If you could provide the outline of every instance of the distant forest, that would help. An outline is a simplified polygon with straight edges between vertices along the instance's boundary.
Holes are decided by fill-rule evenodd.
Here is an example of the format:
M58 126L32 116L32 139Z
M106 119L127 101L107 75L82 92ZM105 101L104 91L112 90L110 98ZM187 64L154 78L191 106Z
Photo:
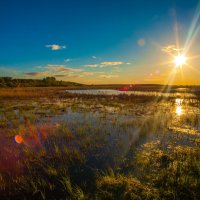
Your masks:
M61 81L56 80L56 78L54 77L47 77L43 79L15 79L11 77L0 77L0 87L37 87L58 86L81 86L82 84L77 83L73 82Z

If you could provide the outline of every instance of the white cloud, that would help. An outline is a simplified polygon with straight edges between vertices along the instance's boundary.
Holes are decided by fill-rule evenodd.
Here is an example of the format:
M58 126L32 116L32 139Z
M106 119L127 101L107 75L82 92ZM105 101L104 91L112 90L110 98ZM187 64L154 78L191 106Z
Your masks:
M173 45L164 46L162 49L163 52L170 53L176 51L174 52L179 52L183 50L183 48L176 48L176 46L172 44Z
M34 68L40 69L44 67L41 66L35 66Z
M64 72L68 71L73 72L79 72L84 70L79 68L74 68L68 67L64 65L56 65L48 64L48 65L43 68L47 68L49 70L59 72Z
M104 67L115 66L125 64L129 64L121 61L110 61L108 62L103 62L96 64L91 64L85 65L85 67L89 67L94 68L98 67L103 68Z
M83 69L78 68L74 68L68 67L64 65L55 65L49 64L45 66L39 66L35 67L44 71L40 72L31 72L25 73L25 75L30 76L36 77L37 76L47 76L64 77L70 77L75 76L73 77L78 77L77 75L81 76L80 75L81 72L82 73ZM85 76L87 75L89 76L90 74L82 74L85 75ZM75 74L78 73L79 73L79 74Z
M45 66L41 66L38 68L45 70L42 72L33 72L25 73L25 75L30 76L36 77L37 76L52 76L60 78L63 77L76 78L80 78L84 77L93 76L94 74L94 72L87 72L80 68L76 68L68 67L64 65L61 65L49 64Z
M92 56L93 59L97 59L97 57L96 56Z
M116 61L112 62L102 62L100 63L100 67L113 66L125 64L124 62L119 61Z
M109 78L107 79L112 78L116 78L120 76L116 75L110 75L112 74L109 75L103 74L98 77L103 78Z
M68 59L70 58L66 59L65 58L64 62L68 62L72 61L72 59Z
M98 64L88 64L90 65L85 65L85 67L95 68L99 66Z
M62 46L57 44L53 44L51 45L47 45L44 47L51 48L51 50L55 50L53 51L58 50L64 49L67 47L64 45Z
M93 76L95 74L92 72L82 72L78 74L72 73L70 73L66 76L70 77L75 78L81 78L89 76Z

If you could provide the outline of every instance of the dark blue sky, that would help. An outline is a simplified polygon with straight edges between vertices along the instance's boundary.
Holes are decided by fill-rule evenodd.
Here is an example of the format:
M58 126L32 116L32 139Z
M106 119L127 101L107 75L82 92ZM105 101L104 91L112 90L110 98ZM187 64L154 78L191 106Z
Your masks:
M177 19L183 29L189 25L196 9L198 1L194 0L151 0L136 0L65 0L0 0L0 25L1 29L0 34L0 65L4 70L5 74L5 68L10 69L20 70L20 73L38 71L34 69L36 66L59 65L66 65L72 68L79 68L85 65L94 64L98 62L120 61L130 63L132 62L131 54L138 58L138 63L142 62L139 57L146 54L151 47L147 45L147 40L151 39L160 41L164 35L168 38L165 34L170 33L173 29L173 24L175 19L173 13L175 9L177 15ZM138 47L137 42L140 38L145 40L145 47L141 48L142 45ZM60 49L52 50L50 46L45 48L46 45L59 45ZM66 45L66 49L61 47Z

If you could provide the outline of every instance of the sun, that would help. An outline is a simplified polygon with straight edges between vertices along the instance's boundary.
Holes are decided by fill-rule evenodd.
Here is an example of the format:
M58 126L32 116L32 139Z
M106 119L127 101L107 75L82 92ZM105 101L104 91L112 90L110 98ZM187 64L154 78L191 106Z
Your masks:
M178 68L182 67L185 63L186 65L186 56L184 55L179 55L175 57L175 61L173 62L175 62L175 66Z

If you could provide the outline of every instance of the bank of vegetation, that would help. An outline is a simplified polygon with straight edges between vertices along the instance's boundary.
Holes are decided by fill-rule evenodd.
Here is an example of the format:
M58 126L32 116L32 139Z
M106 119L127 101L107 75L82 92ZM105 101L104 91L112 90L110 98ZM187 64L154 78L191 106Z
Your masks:
M59 87L66 86L80 86L83 84L73 82L65 81L59 81L54 77L48 77L41 79L18 79L10 77L0 77L0 87L40 87L57 86L61 86Z

